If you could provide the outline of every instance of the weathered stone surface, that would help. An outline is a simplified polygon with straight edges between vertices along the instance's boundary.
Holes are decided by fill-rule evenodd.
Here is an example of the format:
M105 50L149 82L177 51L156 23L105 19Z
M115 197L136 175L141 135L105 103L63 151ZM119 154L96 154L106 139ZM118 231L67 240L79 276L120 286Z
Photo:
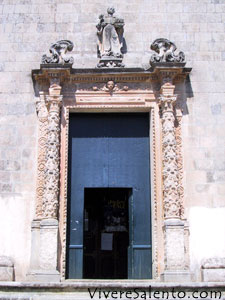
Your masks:
M99 293L101 290L101 299L105 299L103 291L111 296L108 296L114 298L127 299L127 298L139 296L140 299L144 298L149 299L155 298L160 299L169 298L167 299L181 298L194 300L196 297L210 299L224 299L224 287L223 283L214 282L216 283L192 283L188 282L182 283L170 283L166 282L164 283L142 280L136 281L136 282L128 280L123 282L116 280L111 281L107 280L102 281L100 280L89 280L81 281L77 280L76 282L48 283L28 283L0 284L0 293L1 299L8 300L37 300L41 299L46 300L66 300L79 299L90 300L90 291L93 295L94 291L97 291L93 299L99 299ZM126 292L128 292L127 297L126 296Z
M208 282L225 282L225 268L216 268L211 269L203 269L202 272L202 277L203 281Z
M14 264L11 258L10 258L6 256L0 256L0 281L13 281L14 277Z
M57 264L57 246L58 238L57 240L58 234L58 221L53 219L45 219L41 221L40 226L40 250L39 265L41 269L46 270L56 270ZM48 247L45 246L48 245Z
M0 256L0 267L13 267L14 263L13 263L12 259L6 256Z
M225 258L220 258L216 257L218 258L211 258L207 259L202 262L202 275L203 281L214 282L225 282Z

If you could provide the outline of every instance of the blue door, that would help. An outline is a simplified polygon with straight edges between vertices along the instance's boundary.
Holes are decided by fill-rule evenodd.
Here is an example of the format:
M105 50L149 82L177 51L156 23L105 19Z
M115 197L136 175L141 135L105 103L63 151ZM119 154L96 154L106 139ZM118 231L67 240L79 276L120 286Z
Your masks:
M90 188L125 188L131 191L128 201L129 221L129 240L127 260L128 278L137 279L148 279L152 277L151 233L150 176L149 113L75 113L70 115L69 140L68 214L67 243L67 278L83 278L83 269L84 217L84 207L85 189Z

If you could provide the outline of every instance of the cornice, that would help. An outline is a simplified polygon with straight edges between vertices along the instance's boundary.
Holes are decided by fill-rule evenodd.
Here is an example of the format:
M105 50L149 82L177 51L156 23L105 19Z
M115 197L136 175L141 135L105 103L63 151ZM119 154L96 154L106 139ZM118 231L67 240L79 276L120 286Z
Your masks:
M102 83L111 80L117 82L161 82L161 75L162 77L164 72L166 74L170 73L175 81L181 77L185 78L190 72L192 68L185 68L184 64L172 63L159 63L156 65L148 69L138 68L117 68L109 69L111 68L103 69L91 68L79 69L75 69L71 67L73 66L67 64L63 65L52 64L46 65L40 65L40 69L32 70L32 77L34 84L38 83L39 85L44 84L48 84L52 79L57 78L62 86L65 83L71 84L75 83Z

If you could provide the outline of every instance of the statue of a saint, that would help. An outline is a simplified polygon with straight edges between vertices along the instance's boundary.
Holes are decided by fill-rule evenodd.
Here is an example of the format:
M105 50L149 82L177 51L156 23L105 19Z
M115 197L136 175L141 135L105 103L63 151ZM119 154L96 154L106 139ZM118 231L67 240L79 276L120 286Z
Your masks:
M102 59L106 61L112 60L110 61L112 62L116 61L118 62L122 62L122 58L123 56L121 52L121 49L123 45L123 32L124 20L120 18L113 16L115 9L113 8L108 8L107 11L107 15L100 15L99 18L99 23L96 25L97 29L97 33L99 41L98 50L98 54L101 59L100 62L101 64L102 60Z

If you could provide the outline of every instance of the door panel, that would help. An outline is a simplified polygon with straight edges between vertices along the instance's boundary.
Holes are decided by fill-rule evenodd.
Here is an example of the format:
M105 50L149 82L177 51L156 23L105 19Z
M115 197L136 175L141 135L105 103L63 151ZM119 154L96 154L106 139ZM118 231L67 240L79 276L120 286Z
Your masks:
M145 113L122 113L98 114L95 113L91 114L72 114L70 118L69 139L69 186L68 193L69 199L68 208L68 228L67 275L68 278L82 278L82 270L81 263L83 260L83 221L84 199L84 188L100 187L122 187L133 188L132 201L129 201L129 223L130 241L128 258L129 270L128 278L151 278L151 247L150 192L149 149L149 115Z

